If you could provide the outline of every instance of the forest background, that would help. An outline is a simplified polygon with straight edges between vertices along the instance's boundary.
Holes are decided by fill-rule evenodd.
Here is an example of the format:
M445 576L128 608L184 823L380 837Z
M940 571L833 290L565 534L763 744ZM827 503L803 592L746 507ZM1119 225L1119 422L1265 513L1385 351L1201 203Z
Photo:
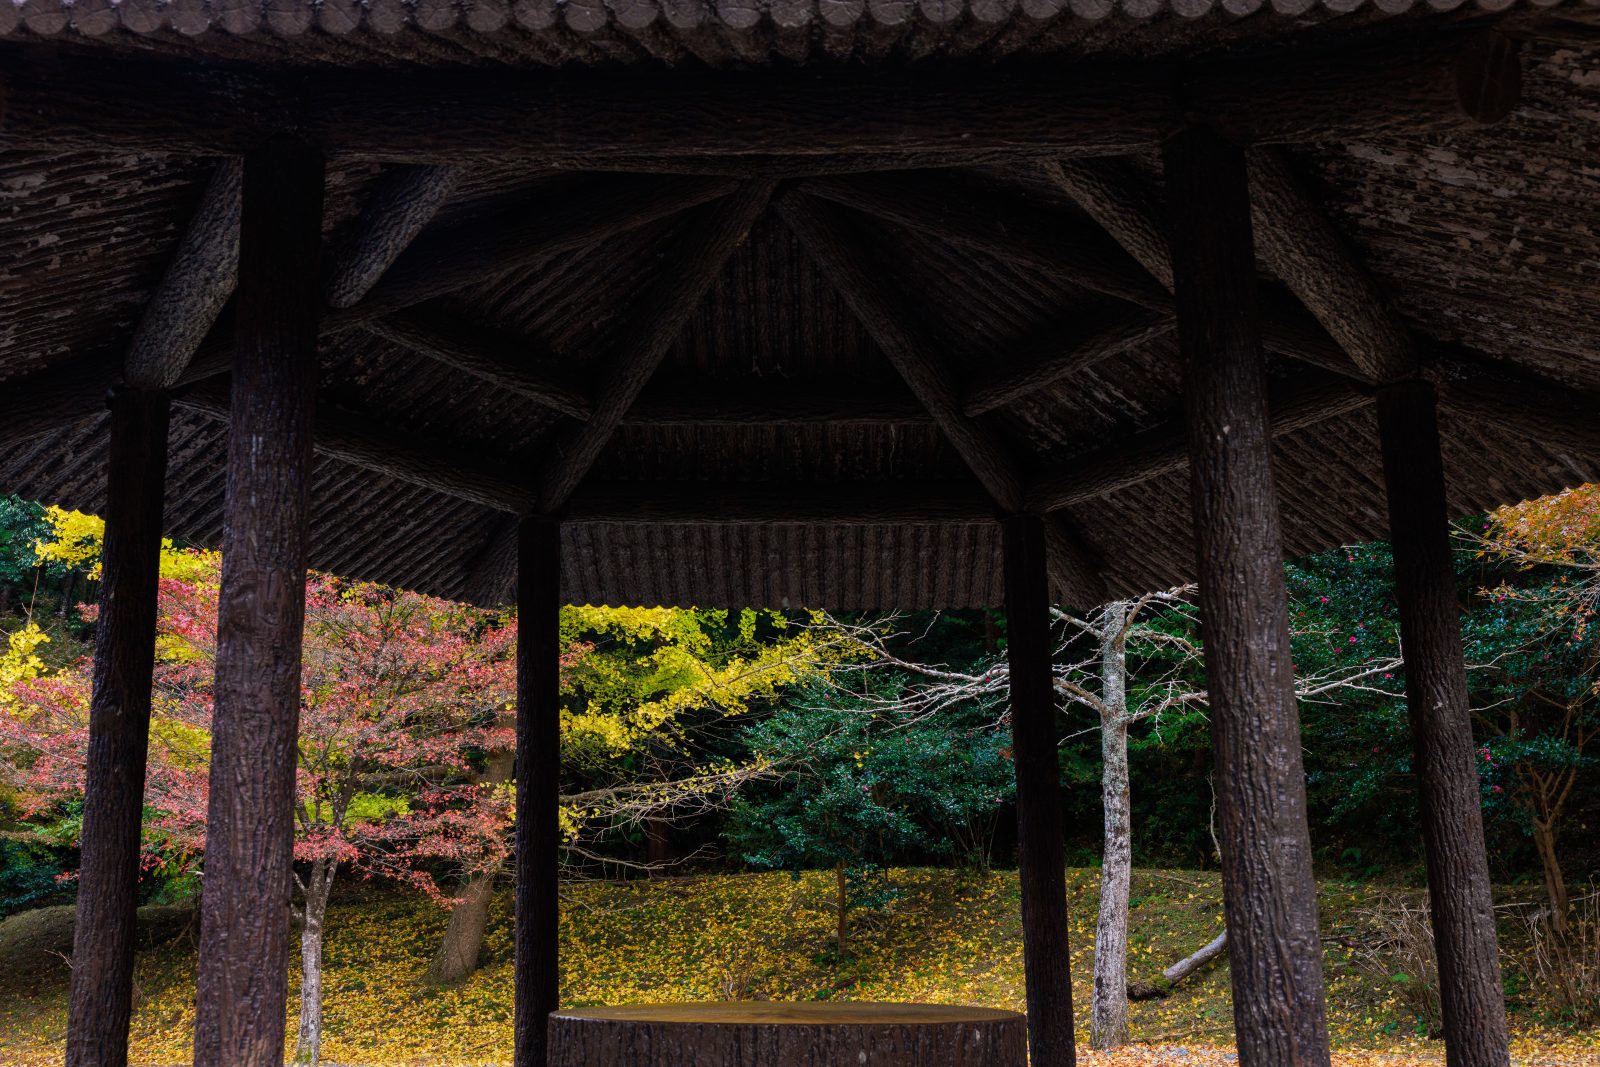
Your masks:
M893 867L993 868L1015 865L1011 773L1005 700L1003 612L967 612L870 618L816 613L577 607L563 611L563 818L571 877L623 880L767 869L828 872L837 888L831 959L849 959L851 919L880 912L902 894ZM426 899L451 915L422 979L458 983L478 967L509 845L514 618L319 574L310 580L296 859L303 984L319 973L329 901L378 886ZM1497 883L1528 888L1551 922L1581 921L1600 851L1600 635L1592 625L1600 563L1600 491L1587 487L1477 519L1458 530L1457 569L1491 867ZM1175 590L1079 618L1060 612L1061 775L1071 865L1097 868L1106 850L1107 724L1125 739L1128 847L1137 866L1207 871L1217 865L1199 621L1188 590ZM1414 888L1422 879L1402 660L1386 544L1340 547L1287 565L1313 838L1321 877ZM0 917L72 900L100 530L98 520L6 498L0 511ZM182 906L196 898L202 861L217 557L172 544L164 552L157 699L146 815L146 902ZM1581 1026L1600 1021L1600 993L1586 986L1557 1009ZM1121 633L1119 697L1108 711L1107 641ZM298 1036L313 1060L322 1025L320 1001Z

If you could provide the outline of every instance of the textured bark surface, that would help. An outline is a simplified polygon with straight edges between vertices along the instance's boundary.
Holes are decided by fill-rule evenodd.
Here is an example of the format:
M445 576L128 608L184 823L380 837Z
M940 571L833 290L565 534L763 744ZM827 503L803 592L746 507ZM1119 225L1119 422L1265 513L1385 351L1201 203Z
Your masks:
M1014 760L1017 783L1018 853L1030 1061L1035 1067L1071 1067L1075 1062L1058 747L1046 565L1044 521L1036 516L1009 516L1003 522L1007 640Z
M1278 509L1271 462L1264 358L1260 336L1243 152L1208 131L1192 128L1166 145L1164 160L1172 210L1172 245L1191 459L1192 498L1214 753L1225 900L1239 1053L1243 1067L1325 1067L1329 1060L1321 953L1287 615Z
M552 1067L783 1067L1021 1067L1026 1063L1024 1017L1015 1013L976 1008L907 1004L738 1003L606 1008L561 1012L551 1017Z
M301 1002L294 1059L295 1064L315 1065L319 1062L323 1028L323 953L326 912L337 871L337 862L323 859L315 862L306 881L300 933L301 967L300 990Z
M454 191L461 172L456 166L397 166L384 173L366 202L358 219L333 252L323 289L328 304L335 308L347 308L360 301L388 268L424 228Z
M1107 604L1101 614L1101 701L1103 836L1100 897L1097 920L1091 1017L1091 1046L1097 1049L1113 1048L1128 1041L1127 953L1128 947L1128 916L1132 862L1126 678L1126 645L1122 635L1128 620L1129 604L1123 600Z
M158 288L146 306L125 360L125 378L130 385L146 388L170 388L188 365L234 290L238 263L242 164L236 157L219 161Z
M1425 381L1390 385L1378 393L1378 412L1387 487L1409 711L1411 720L1448 1064L1452 1067L1504 1067L1509 1061L1507 1026L1470 715L1434 391Z
M559 806L560 780L559 693L560 523L548 518L532 517L521 520L518 530L517 769L515 874L514 1067L545 1067L549 1062L547 1018L559 1003Z
M112 398L106 522L89 728L90 734L82 829L66 1060L69 1067L121 1067L125 1064L131 1007L141 827L156 626L158 576L169 407L165 393L121 390Z
M246 157L227 491L216 662L215 701L195 1034L196 1067L280 1067L283 1055L295 777L303 622L318 307L317 259L320 240L324 166L318 154L291 140L275 139Z

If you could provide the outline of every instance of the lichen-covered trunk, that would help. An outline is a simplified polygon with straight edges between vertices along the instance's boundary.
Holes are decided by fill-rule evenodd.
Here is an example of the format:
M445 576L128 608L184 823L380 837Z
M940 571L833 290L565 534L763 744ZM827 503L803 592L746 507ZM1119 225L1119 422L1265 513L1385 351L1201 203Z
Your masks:
M1128 915L1131 873L1131 826L1126 707L1126 650L1120 634L1127 621L1128 604L1114 601L1102 610L1101 681L1102 785L1104 824L1100 898L1095 947L1090 1039L1093 1049L1115 1048L1128 1040L1127 956L1128 944Z
M439 947L424 976L424 983L436 985L454 984L463 981L478 969L487 928L489 913L498 871L476 874L465 881L460 890L460 901L454 908ZM492 753L478 782L483 785L498 786L510 782L514 771L514 751Z
M301 930L301 966L300 1011L294 1063L314 1066L319 1060L323 1023L323 1004L322 989L324 926L328 902L337 868L333 860L318 860L314 864L306 885L306 893Z

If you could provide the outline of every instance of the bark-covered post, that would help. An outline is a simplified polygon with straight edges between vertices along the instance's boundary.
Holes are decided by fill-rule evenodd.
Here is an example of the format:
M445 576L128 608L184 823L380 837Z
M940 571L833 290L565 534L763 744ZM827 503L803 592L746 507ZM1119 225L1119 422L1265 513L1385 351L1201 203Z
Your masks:
M195 1030L195 1067L279 1067L283 1063L296 760L307 549L308 488L311 479L313 394L317 374L318 264L323 194L323 160L315 150L290 138L275 138L249 154L245 162L216 670L214 714Z
M1214 756L1236 1030L1242 1067L1316 1067L1329 1063L1322 963L1289 632L1277 501L1271 463L1264 356L1261 342L1245 163L1242 151L1207 129L1190 128L1166 143L1164 164L1171 205L1171 241L1191 466L1192 501Z
M518 532L517 767L515 866L514 1067L545 1067L550 1061L547 1016L559 1006L559 790L560 780L559 685L560 522L552 518L530 517L521 521Z
M1450 1067L1505 1067L1509 1062L1507 1025L1472 733L1441 456L1434 387L1426 381L1405 381L1383 387L1377 397L1405 668L1440 987L1447 1061Z
M1072 1067L1075 1063L1059 764L1044 521L1036 515L1012 515L1003 520L1004 578L1014 766L1016 775L1019 866L1030 1064L1040 1067Z
M104 546L89 727L89 738L66 1057L67 1067L125 1067L131 1009L142 807L153 670L169 405L165 391L118 389L112 396Z

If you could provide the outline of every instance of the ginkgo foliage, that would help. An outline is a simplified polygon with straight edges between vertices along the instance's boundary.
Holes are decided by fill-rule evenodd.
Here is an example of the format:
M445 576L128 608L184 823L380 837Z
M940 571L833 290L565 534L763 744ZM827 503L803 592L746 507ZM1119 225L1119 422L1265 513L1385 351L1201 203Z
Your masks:
M297 908L302 930L302 1015L297 1059L315 1062L321 1032L320 978L323 919L339 871L394 879L455 906L457 886L492 883L509 853L512 814L516 621L513 615L314 573L307 582L295 811ZM848 643L770 613L577 607L562 610L562 745L568 788L561 811L570 851L589 860L601 858L591 843L615 828L691 806L722 804L739 783L762 770L704 752L688 728L743 711L794 683L814 678L849 651ZM163 546L144 840L147 871L166 878L202 877L221 556L167 544ZM74 839L83 787L93 666L87 658L51 673L33 650L45 636L29 626L11 636L0 666L0 767L33 825L61 840ZM50 537L39 540L38 558L97 573L104 526L95 517L49 509Z

